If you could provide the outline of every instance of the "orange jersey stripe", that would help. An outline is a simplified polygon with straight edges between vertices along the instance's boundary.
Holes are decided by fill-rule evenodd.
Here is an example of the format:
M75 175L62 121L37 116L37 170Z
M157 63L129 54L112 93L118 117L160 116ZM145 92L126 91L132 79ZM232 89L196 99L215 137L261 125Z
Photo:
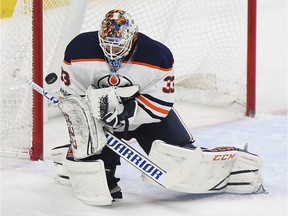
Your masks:
M105 62L105 60L104 59L96 58L90 58L88 59L79 59L71 60L72 63L77 62L87 62L94 61Z
M167 115L169 112L169 111L162 108L156 106L151 103L146 99L142 96L140 94L137 98L147 106L152 109L160 113L165 114Z
M64 64L69 65L71 65L71 63L64 60L63 59Z
M105 60L104 59L96 58L90 58L88 59L77 59L71 60L71 62L70 63L64 60L64 62L65 64L70 65L73 63L80 62L88 62L92 61L105 62Z

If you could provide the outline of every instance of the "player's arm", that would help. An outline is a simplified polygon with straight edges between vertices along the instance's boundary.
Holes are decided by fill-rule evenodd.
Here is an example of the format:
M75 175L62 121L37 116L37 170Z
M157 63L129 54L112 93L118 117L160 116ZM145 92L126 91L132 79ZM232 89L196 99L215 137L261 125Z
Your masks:
M159 71L157 79L155 78L153 83L146 88L141 91L139 95L135 99L139 105L138 114L139 118L136 118L135 124L140 124L158 122L162 121L166 117L173 106L174 102L174 76L172 68L167 72Z
M89 87L90 83L89 75L88 75L87 71L82 68L77 66L77 65L67 62L66 63L65 59L61 67L61 92L64 96L71 95L79 95L84 96L87 88ZM81 76L81 77L78 76L82 75Z
M168 114L172 107L174 103L174 72L173 68L174 60L173 55L167 47L160 43L153 41L155 42L150 44L146 46L145 53L151 59L149 63L153 65L147 72L154 72L152 73L144 73L149 74L146 78L150 79L150 83L146 86L140 90L140 95L135 98L138 104L139 108L137 112L137 116L134 123L136 125L142 125L140 124L159 122L163 120Z

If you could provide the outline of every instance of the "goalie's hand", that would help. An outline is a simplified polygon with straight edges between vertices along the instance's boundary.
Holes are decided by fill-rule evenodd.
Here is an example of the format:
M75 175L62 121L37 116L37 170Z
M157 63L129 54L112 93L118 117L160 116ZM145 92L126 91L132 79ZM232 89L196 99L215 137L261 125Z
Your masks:
M120 122L119 118L119 114L118 116L116 111L113 112L109 112L103 117L102 121L103 121L108 125L115 129L115 128L119 128L124 125Z
M127 124L128 120L128 118L131 123L133 121L136 114L137 106L137 102L134 100L132 100L130 101L124 105L124 109L122 113L120 114L117 113L117 110L111 111L105 114L105 115L102 119L104 122L115 129L117 129L121 127L126 124ZM125 125L127 126L129 125Z

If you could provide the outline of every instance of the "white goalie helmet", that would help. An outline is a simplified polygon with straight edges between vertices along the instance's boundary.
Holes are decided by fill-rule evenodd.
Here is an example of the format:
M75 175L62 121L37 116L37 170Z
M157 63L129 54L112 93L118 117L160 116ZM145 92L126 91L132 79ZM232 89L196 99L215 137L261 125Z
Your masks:
M100 45L103 51L105 56L110 60L115 60L120 59L126 56L132 48L134 39L135 39L138 31L138 27L135 23L131 16L126 12L122 10L112 10L107 13L101 24L98 36Z

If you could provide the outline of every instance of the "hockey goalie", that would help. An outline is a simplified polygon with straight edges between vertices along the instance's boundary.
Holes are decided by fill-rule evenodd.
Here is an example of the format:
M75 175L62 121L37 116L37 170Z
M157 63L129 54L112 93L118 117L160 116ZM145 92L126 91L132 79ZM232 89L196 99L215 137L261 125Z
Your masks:
M138 27L130 15L122 10L112 10L107 13L100 25L99 31L81 33L72 40L66 48L61 75L62 84L61 91L64 97L59 106L66 120L71 143L54 148L51 152L59 181L64 184L71 184L75 197L88 205L110 205L113 200L122 198L122 192L118 184L119 178L115 177L116 166L120 165L120 157L126 157L143 170L151 173L153 168L152 163L160 169L153 171L156 181L144 174L142 179L148 183L164 186L168 189L188 193L255 193L263 191L261 179L262 159L258 155L233 147L219 147L212 149L196 147L194 139L173 107L174 101L174 77L173 66L174 60L171 52L166 46L138 31ZM147 160L118 144L116 152L106 146L114 138L118 139L113 144L125 140L135 139L148 156ZM168 180L161 184L158 180L163 173L168 176ZM145 163L149 160L150 164Z

